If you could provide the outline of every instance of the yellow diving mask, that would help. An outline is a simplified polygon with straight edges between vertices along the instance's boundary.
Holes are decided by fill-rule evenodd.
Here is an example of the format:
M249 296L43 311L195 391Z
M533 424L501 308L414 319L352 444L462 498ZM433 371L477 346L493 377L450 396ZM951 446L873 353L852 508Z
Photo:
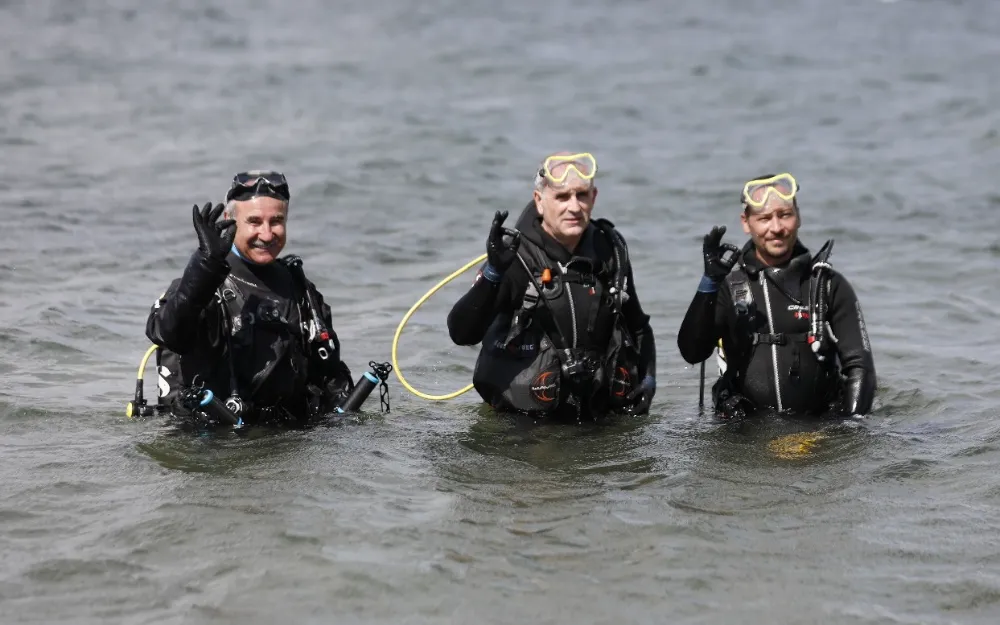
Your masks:
M583 180L588 181L593 179L597 172L597 165L595 157L589 153L578 153L569 155L555 155L547 157L538 172L538 176L546 178L550 182L558 186L565 183L571 172Z
M785 201L793 201L799 187L794 177L789 173L782 173L766 178L750 180L744 186L742 194L742 203L749 207L762 208L772 193Z

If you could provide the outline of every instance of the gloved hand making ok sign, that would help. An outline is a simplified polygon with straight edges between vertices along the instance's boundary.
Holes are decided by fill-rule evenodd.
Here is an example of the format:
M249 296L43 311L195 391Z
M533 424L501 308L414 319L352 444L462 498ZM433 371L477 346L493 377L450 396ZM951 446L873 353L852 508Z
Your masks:
M726 226L717 226L712 228L711 232L704 237L703 244L704 271L703 286L715 287L724 280L738 260L740 250L734 245L727 243L721 243L722 238L726 231ZM727 257L727 251L731 253Z
M235 220L230 219L217 222L224 209L224 205L220 203L213 208L209 201L200 211L197 205L193 205L193 223L199 242L199 249L208 257L219 261L224 260L231 250L235 236Z
M483 268L483 277L493 282L498 282L506 270L516 258L516 253L520 244L520 233L516 231L513 235L509 235L503 224L508 215L508 211L496 211L487 242L487 263Z

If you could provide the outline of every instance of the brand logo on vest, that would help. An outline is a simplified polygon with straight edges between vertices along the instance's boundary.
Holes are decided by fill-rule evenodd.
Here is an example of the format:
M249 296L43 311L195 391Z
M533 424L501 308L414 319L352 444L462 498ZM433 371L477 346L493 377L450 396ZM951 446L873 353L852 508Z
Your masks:
M158 389L158 397L162 398L167 396L170 391L170 382L166 379L172 376L172 372L165 366L159 366L157 370L158 372L158 379L157 383Z
M793 312L793 319L810 319L809 308L806 306L802 306L793 304L788 306L788 310Z
M557 381L553 377L556 373L552 371L543 371L535 377L530 387L533 397L540 402L545 403L549 403L556 400L554 392L558 387Z
M623 397L627 395L631 388L631 377L627 369L624 367L618 366L615 375L612 380L612 384L613 394L617 397Z
M505 351L512 355L524 354L534 352L537 346L533 343L526 343L518 344L512 342L505 347L503 339L498 339L493 342L494 349L498 351Z

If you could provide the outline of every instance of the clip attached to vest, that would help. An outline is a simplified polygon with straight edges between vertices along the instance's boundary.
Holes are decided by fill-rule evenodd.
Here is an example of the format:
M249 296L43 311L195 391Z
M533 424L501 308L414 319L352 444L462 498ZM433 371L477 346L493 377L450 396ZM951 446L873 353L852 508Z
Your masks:
M522 310L532 310L537 306L540 295L532 282L529 282L522 299Z

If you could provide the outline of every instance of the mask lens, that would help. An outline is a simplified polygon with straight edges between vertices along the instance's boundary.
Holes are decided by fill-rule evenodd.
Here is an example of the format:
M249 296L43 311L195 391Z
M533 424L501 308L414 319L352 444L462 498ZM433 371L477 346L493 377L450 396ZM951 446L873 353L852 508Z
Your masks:
M566 181L571 173L584 180L590 180L595 176L597 169L596 159L590 153L581 153L572 155L552 156L548 157L543 165L543 174L557 185Z
M784 200L789 201L794 198L797 190L797 181L789 174L785 173L767 179L750 181L744 187L743 198L746 204L755 207L762 207L772 193Z

